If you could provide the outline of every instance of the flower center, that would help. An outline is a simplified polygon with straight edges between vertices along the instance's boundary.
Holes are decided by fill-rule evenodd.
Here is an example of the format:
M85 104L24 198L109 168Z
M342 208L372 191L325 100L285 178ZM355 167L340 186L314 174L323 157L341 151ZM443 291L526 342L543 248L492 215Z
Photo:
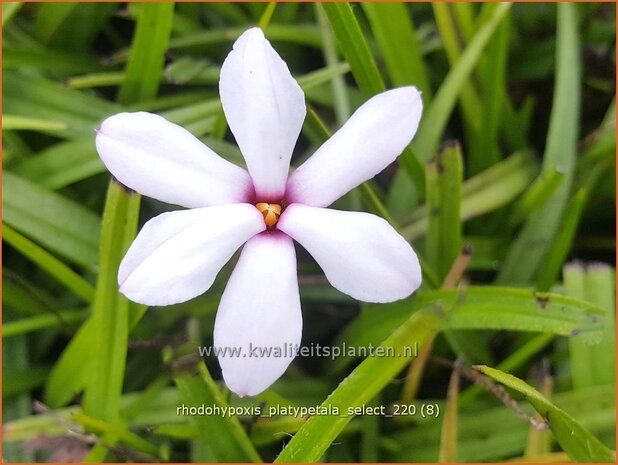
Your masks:
M268 228L273 227L278 221L282 209L281 205L277 204L261 202L254 205L262 214L264 218L265 223Z

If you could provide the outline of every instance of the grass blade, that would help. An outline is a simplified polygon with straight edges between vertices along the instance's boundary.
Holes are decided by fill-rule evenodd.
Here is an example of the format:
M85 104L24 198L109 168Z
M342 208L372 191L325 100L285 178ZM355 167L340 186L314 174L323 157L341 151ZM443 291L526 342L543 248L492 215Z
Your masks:
M461 152L458 144L454 144L444 148L437 157L426 165L426 173L427 207L429 212L426 242L427 251L426 256L431 266L437 271L439 280L443 281L461 250L462 246L462 232L460 207L461 203L461 186L463 177Z
M567 205L563 216L559 225L558 231L543 260L539 268L536 280L536 288L541 291L549 290L556 281L560 272L562 265L566 260L571 249L588 196L586 189L580 189L573 197Z
M385 90L383 81L371 52L352 9L348 2L326 3L322 4L330 23L340 48L343 54L350 65L354 77L362 91L369 97Z
M91 369L84 397L84 412L93 418L114 423L119 420L120 410L120 399L124 377L129 325L129 302L125 297L119 294L117 280L118 265L135 235L137 224L140 196L129 193L115 181L111 181L107 196L101 238L100 268L91 320L92 328L90 346Z
M363 2L361 5L368 18L382 56L385 62L387 71L393 86L399 86L414 85L422 91L425 104L429 104L431 93L426 69L419 42L407 9L407 5L403 3L383 3Z
M577 144L580 103L581 67L576 5L570 4L557 4L558 24L556 57L557 65L552 109L549 129L543 163L543 170L552 170L558 167L564 174L564 179L561 185L543 207L531 215L516 240L510 248L505 261L497 279L497 283L529 283L534 279L542 260L552 243L568 200L568 196L572 181Z
M566 264L563 271L566 295L581 299L585 299L598 304L604 308L607 320L604 326L604 333L598 344L590 345L576 338L569 340L569 350L571 365L573 387L578 388L615 382L615 349L616 345L615 330L614 271L609 267L602 264L592 264L587 267L580 263Z
M450 71L439 89L421 121L418 132L412 145L415 152L421 160L429 160L435 152L462 87L466 83L483 52L500 23L511 7L511 3L500 3L486 23L480 27L472 40L463 52L457 63Z
M546 420L556 439L564 450L574 462L615 462L615 453L602 444L598 439L567 413L557 407L536 390L525 382L511 375L486 366L478 366L477 369L484 374L524 395L542 417Z
M321 406L327 409L338 409L341 415L322 415L312 416L300 429L275 460L276 463L316 462L354 416L349 410L359 407L371 399L386 386L409 361L410 357L368 357L332 392ZM394 331L380 346L386 348L392 347L395 353L405 354L404 348L408 347L410 341L415 341L421 347L431 340L442 324L442 320L434 312L417 312Z
M198 428L198 439L209 447L218 462L261 462L261 458L255 450L236 416L198 415L192 418ZM188 406L196 406L202 404L216 406L223 408L228 405L202 361L199 363L199 375L193 376L186 373L175 376L175 381L184 403Z
M457 462L457 447L458 425L458 403L460 376L459 371L456 366L451 375L450 381L448 386L446 404L446 408L443 420L438 461L441 463L453 463Z
M126 73L118 95L118 100L122 105L151 98L156 95L159 85L159 77L163 69L164 55L168 47L172 24L174 7L174 3L160 3L156 4L144 4L140 6L136 30L126 69Z
M2 232L2 237L4 241L23 254L80 297L86 302L91 303L94 298L94 287L69 267L52 255L7 225L3 225Z
M58 194L54 193L9 172L3 172L3 221L16 230L53 251L79 265L92 269L96 266L98 259L98 243L100 223L98 216L80 205Z
M368 304L364 312L344 329L336 343L352 346L360 346L379 343L407 319L410 314L428 306L437 305L449 311L443 329L444 331L482 329L540 332L568 336L574 335L588 343L598 341L602 334L605 322L605 311L597 305L557 294L537 293L522 289L487 286L471 286L460 290L446 289L418 292L410 298L388 304ZM351 360L341 356L335 363L337 367L343 367Z

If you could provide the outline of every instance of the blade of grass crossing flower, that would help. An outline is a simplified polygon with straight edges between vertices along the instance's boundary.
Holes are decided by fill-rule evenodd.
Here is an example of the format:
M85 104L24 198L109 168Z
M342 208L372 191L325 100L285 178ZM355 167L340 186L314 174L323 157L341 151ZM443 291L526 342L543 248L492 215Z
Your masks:
M564 179L561 185L543 207L531 214L519 235L508 251L506 259L497 279L498 283L527 283L533 280L548 249L550 248L568 201L568 194L571 186L577 145L579 113L581 93L580 60L580 52L576 4L557 4L558 20L556 59L557 65L552 109L546 147L543 162L543 169L553 169L557 166L564 174Z
M445 412L443 418L438 462L442 463L453 463L457 462L458 411L458 403L460 376L457 366L455 366L451 376L447 391L446 406Z
M477 369L482 373L524 395L541 416L545 418L555 437L560 445L573 461L582 462L615 462L615 453L610 450L578 422L566 412L557 407L536 390L525 382L511 375L487 366L478 366Z
M384 60L391 83L396 86L414 85L422 91L425 105L430 104L431 91L428 80L426 67L418 39L406 4L400 3L381 3L365 2L360 4L368 18L379 49Z
M11 246L23 254L39 266L85 301L91 303L94 297L94 290L93 286L61 261L7 225L3 225L2 238Z
M451 268L455 259L459 255L462 245L460 213L461 195L461 187L463 175L461 150L457 143L444 148L437 157L426 165L426 189L427 207L430 212L426 237L427 259L437 272L439 280L443 280Z
M585 299L598 304L604 308L607 320L604 333L598 344L590 345L576 337L569 339L569 351L573 384L575 388L611 383L615 381L615 329L614 274L613 270L608 266L601 264L592 264L587 267L583 264L575 262L566 265L563 270L565 291L570 296L581 299Z
M71 261L89 269L93 269L98 261L97 256L100 221L97 215L71 200L41 187L12 173L4 171L3 176L3 221L17 231L52 251Z
M84 396L84 412L89 416L114 423L119 420L120 410L120 400L125 369L125 363L129 326L129 301L118 292L117 274L119 263L136 234L140 198L137 194L129 193L116 181L112 180L109 185L104 214L101 238L100 268L91 320L93 328L90 343L91 369Z
M427 310L415 314L401 324L380 346L395 353L405 355L398 357L368 357L332 392L321 406L327 409L338 409L341 415L318 415L310 417L278 456L275 462L284 463L317 462L331 444L354 416L354 409L360 407L371 399L385 387L401 370L410 359L406 354L411 341L416 341L421 349L439 330L442 324L442 319L437 311Z
M199 415L191 417L198 428L198 438L207 445L219 462L251 462L256 463L261 462L261 458L254 448L236 416ZM173 377L185 405L190 406L195 406L203 404L215 406L223 408L228 406L221 392L202 361L198 366L198 373L195 377L188 373L178 373Z

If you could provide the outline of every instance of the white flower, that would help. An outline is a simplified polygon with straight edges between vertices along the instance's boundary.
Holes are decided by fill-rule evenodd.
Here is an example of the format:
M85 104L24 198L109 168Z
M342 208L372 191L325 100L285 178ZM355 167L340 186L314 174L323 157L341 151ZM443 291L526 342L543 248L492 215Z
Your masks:
M133 301L158 307L186 301L208 291L220 269L244 243L243 250L221 298L214 329L214 345L220 349L241 347L244 355L218 354L223 376L229 388L240 396L259 394L279 378L293 359L293 355L261 357L249 354L250 347L270 348L295 347L301 342L302 321L293 238L317 260L331 284L343 293L367 302L387 302L405 298L417 289L421 282L421 269L412 247L383 219L367 213L339 211L325 208L344 194L374 176L395 160L415 134L423 108L419 92L411 86L380 93L361 106L343 127L310 158L288 177L291 156L305 116L304 94L281 59L257 27L242 33L221 68L220 95L227 120L247 163L248 172L218 156L186 130L156 115L142 112L116 114L103 122L96 138L97 150L108 169L120 182L146 196L190 209L165 213L147 222L129 249L120 266L118 278L121 292Z

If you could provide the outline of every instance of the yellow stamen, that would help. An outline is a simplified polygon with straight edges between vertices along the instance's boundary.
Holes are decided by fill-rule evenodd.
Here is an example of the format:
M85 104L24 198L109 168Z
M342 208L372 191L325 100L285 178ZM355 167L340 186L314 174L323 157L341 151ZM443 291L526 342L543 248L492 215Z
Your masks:
M263 202L259 202L255 206L262 214L264 218L265 224L269 227L273 227L278 221L279 217L281 213L281 206L277 204L271 204Z

